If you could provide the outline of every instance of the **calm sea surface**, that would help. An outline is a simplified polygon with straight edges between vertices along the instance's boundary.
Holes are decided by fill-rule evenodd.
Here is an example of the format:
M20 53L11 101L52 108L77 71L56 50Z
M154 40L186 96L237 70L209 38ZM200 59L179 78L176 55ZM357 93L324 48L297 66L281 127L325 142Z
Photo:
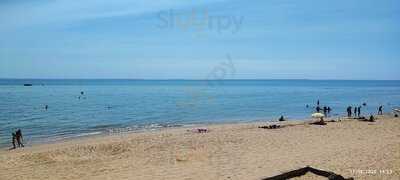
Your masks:
M195 124L276 120L281 114L290 119L298 119L309 118L318 99L324 105L332 107L334 115L344 115L347 105L358 106L365 102L367 106L362 109L364 116L376 112L377 106L384 105L386 111L390 111L391 107L400 106L400 81L325 81L303 80L234 80L212 81L178 80L25 80L1 79L0 84L0 147L10 146L11 132L21 127L28 144L81 136L122 131L156 129L162 127L170 127ZM34 84L32 86L22 86L26 83ZM47 104L49 109L44 110Z

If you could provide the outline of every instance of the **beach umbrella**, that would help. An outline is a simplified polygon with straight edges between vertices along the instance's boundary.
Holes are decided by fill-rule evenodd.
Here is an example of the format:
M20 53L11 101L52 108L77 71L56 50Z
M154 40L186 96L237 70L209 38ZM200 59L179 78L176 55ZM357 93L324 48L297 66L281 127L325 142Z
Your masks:
M321 118L325 117L325 115L321 113L313 113L311 116L314 118Z

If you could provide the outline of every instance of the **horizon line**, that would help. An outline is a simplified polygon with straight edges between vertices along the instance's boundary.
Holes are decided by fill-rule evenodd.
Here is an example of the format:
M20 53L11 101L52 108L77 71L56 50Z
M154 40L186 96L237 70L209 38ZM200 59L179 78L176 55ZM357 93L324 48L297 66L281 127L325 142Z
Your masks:
M0 78L0 80L127 80L158 81L230 81L247 80L252 81L273 80L290 80L297 81L295 80L312 81L400 81L400 79L318 79L300 78L296 79L288 78L281 78L283 79L277 78L273 78L269 79L267 78L263 78L257 79L257 78L229 79L189 79L181 78L161 79L163 78L158 79L154 78L155 79L149 78Z

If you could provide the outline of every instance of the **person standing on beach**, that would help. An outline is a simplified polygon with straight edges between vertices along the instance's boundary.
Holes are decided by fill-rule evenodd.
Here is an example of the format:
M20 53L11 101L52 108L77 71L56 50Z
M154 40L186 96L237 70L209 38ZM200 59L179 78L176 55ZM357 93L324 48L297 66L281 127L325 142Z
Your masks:
M347 109L348 117L351 117L352 115L352 107L350 106L349 105Z
M331 111L331 108L329 106L327 110L328 112L329 115Z
M16 149L16 138L17 140L16 135L15 133L12 133L12 143L13 147L10 149Z
M383 106L381 106L383 105L379 106L378 111L378 115L382 115L383 113Z
M361 106L359 106L357 110L358 112L358 117L362 116L361 115Z
M22 144L23 139L22 132L20 129L18 129L15 134L16 135L16 139L18 144L18 147L24 147L23 142Z
M323 108L323 112L326 118L328 111L328 109L325 105Z
M316 108L316 111L319 113L321 109L318 105Z
M357 114L357 107L354 107L354 115L356 118Z

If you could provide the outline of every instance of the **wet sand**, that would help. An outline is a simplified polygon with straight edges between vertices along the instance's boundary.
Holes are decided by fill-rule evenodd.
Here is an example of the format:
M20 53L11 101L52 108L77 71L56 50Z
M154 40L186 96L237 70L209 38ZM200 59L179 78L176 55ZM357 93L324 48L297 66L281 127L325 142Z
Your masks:
M329 122L326 126L312 125L302 122L289 122L286 127L278 129L261 129L257 127L268 123L256 123L213 125L207 126L209 133L194 133L188 128L167 129L153 132L145 132L99 137L84 138L70 141L39 145L10 151L0 150L0 180L31 179L35 180L81 179L87 180L120 179L136 179L140 180L161 179L218 179L257 180L306 166L311 166L323 170L332 171L345 177L353 177L357 179L400 179L400 118L394 118L386 116L378 116L377 122L363 122L356 120L343 120L339 122ZM322 179L319 177L307 174L303 179Z

